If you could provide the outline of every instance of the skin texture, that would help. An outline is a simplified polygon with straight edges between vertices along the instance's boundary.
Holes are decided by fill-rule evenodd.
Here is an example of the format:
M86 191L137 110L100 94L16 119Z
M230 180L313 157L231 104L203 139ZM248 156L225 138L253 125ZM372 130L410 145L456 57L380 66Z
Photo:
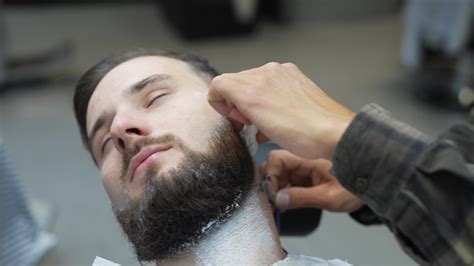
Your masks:
M273 176L272 182L275 190L280 190L277 197L277 204L282 208L317 207L332 211L352 211L362 206L362 201L341 186L335 177L328 174L330 167L330 162L316 159L331 159L338 143L350 123L354 119L355 113L335 101L313 82L294 64L269 63L260 67L236 73L225 74L215 77L211 83L208 98L210 105L223 115L228 116L233 122L235 127L239 128L247 124L253 124L260 130L256 138L260 143L270 140L289 152L278 152L272 153L261 171L261 175L268 174Z
M91 142L92 152L99 166L103 183L114 207L119 208L123 205L126 193L133 199L140 198L144 190L146 179L135 175L133 182L125 182L122 188L120 187L124 153L136 143L152 138L159 138L167 134L173 134L182 141L184 145L196 152L205 152L208 141L217 125L220 115L207 104L206 99L208 84L200 77L184 62L170 58L149 56L132 59L114 68L101 80L91 98L87 114L87 131L90 136L94 124L101 115L106 114L113 117L104 127L98 130L96 136ZM165 172L177 166L183 157L183 152L175 146L159 155L156 161L158 174ZM157 73L169 75L171 79L154 83L144 88L138 94L129 94L129 87L138 82ZM103 154L100 146L107 141ZM163 96L153 101L154 97Z

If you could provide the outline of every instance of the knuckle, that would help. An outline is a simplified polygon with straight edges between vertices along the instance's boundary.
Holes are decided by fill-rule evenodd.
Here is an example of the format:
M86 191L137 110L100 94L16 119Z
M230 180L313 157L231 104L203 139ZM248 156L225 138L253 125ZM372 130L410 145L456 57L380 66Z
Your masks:
M211 89L212 88L216 88L217 89L220 85L222 82L222 78L221 76L217 76L213 78L210 84Z
M283 66L294 70L298 70L299 69L297 65L293 63L289 62L282 64Z
M338 200L337 193L334 191L330 191L325 199L325 208L328 209L336 209L338 205Z
M219 87L219 85L221 85L226 82L229 78L229 74L222 74L220 75L219 75L213 78L212 83L211 81L212 85Z
M270 62L265 65L264 66L264 67L269 69L273 69L277 68L281 66L279 63L275 62Z

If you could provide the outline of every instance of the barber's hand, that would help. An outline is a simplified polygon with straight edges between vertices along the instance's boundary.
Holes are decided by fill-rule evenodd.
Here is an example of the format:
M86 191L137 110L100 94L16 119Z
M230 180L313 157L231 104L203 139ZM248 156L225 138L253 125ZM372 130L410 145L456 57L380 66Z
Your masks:
M365 204L362 201L343 187L336 178L328 173L332 166L331 162L325 159L309 160L303 159L288 152L283 150L275 150L270 153L266 162L264 162L259 170L261 176L268 175L271 177L271 186L277 192L275 206L284 210L288 209L303 208L319 208L336 212L351 212L357 210Z
M215 77L211 83L208 95L208 100L211 106L224 116L228 116L233 121L235 126L240 127L244 124L253 124L260 130L257 139L260 143L270 139L281 147L307 159L324 158L331 158L336 146L355 114L329 97L314 83L307 77L293 64L270 63L261 67L233 74L225 74Z

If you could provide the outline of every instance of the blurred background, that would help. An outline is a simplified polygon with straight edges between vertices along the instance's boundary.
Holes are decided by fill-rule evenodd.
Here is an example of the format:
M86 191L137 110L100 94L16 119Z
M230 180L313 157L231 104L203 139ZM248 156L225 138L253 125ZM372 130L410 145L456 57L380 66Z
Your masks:
M103 0L99 1L59 0L50 1L28 0L4 0L0 5L0 132L26 198L48 203L49 229L57 238L57 245L41 259L40 265L90 265L97 255L124 265L137 265L132 252L114 219L97 170L88 153L83 149L72 110L72 96L76 81L83 72L104 57L131 48L141 47L197 53L205 57L221 72L234 72L259 66L271 61L295 63L316 83L335 99L355 111L372 101L393 112L394 116L434 137L450 126L465 119L474 101L474 51L472 22L474 1L394 0L170 0ZM400 248L391 233L383 226L365 227L353 221L348 215L324 212L319 227L306 237L282 237L283 245L289 252L317 256L327 259L340 258L357 265L416 265ZM0 219L6 219L6 214L0 212Z

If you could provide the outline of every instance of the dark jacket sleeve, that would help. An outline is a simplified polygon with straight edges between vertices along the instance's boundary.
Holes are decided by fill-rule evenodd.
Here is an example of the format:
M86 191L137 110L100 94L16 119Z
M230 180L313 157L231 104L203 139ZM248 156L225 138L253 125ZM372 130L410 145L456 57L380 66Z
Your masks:
M421 264L438 265L474 265L474 118L472 117L464 124L456 125L434 140L407 125L393 119L387 111L374 104L364 107L347 129L336 149L333 161L334 165L333 172L343 186L363 200L367 205L391 230L404 250L414 259Z
M365 225L379 225L383 223L382 219L371 209L366 205L364 205L364 206L353 212L349 213L350 217L352 218L359 223Z

